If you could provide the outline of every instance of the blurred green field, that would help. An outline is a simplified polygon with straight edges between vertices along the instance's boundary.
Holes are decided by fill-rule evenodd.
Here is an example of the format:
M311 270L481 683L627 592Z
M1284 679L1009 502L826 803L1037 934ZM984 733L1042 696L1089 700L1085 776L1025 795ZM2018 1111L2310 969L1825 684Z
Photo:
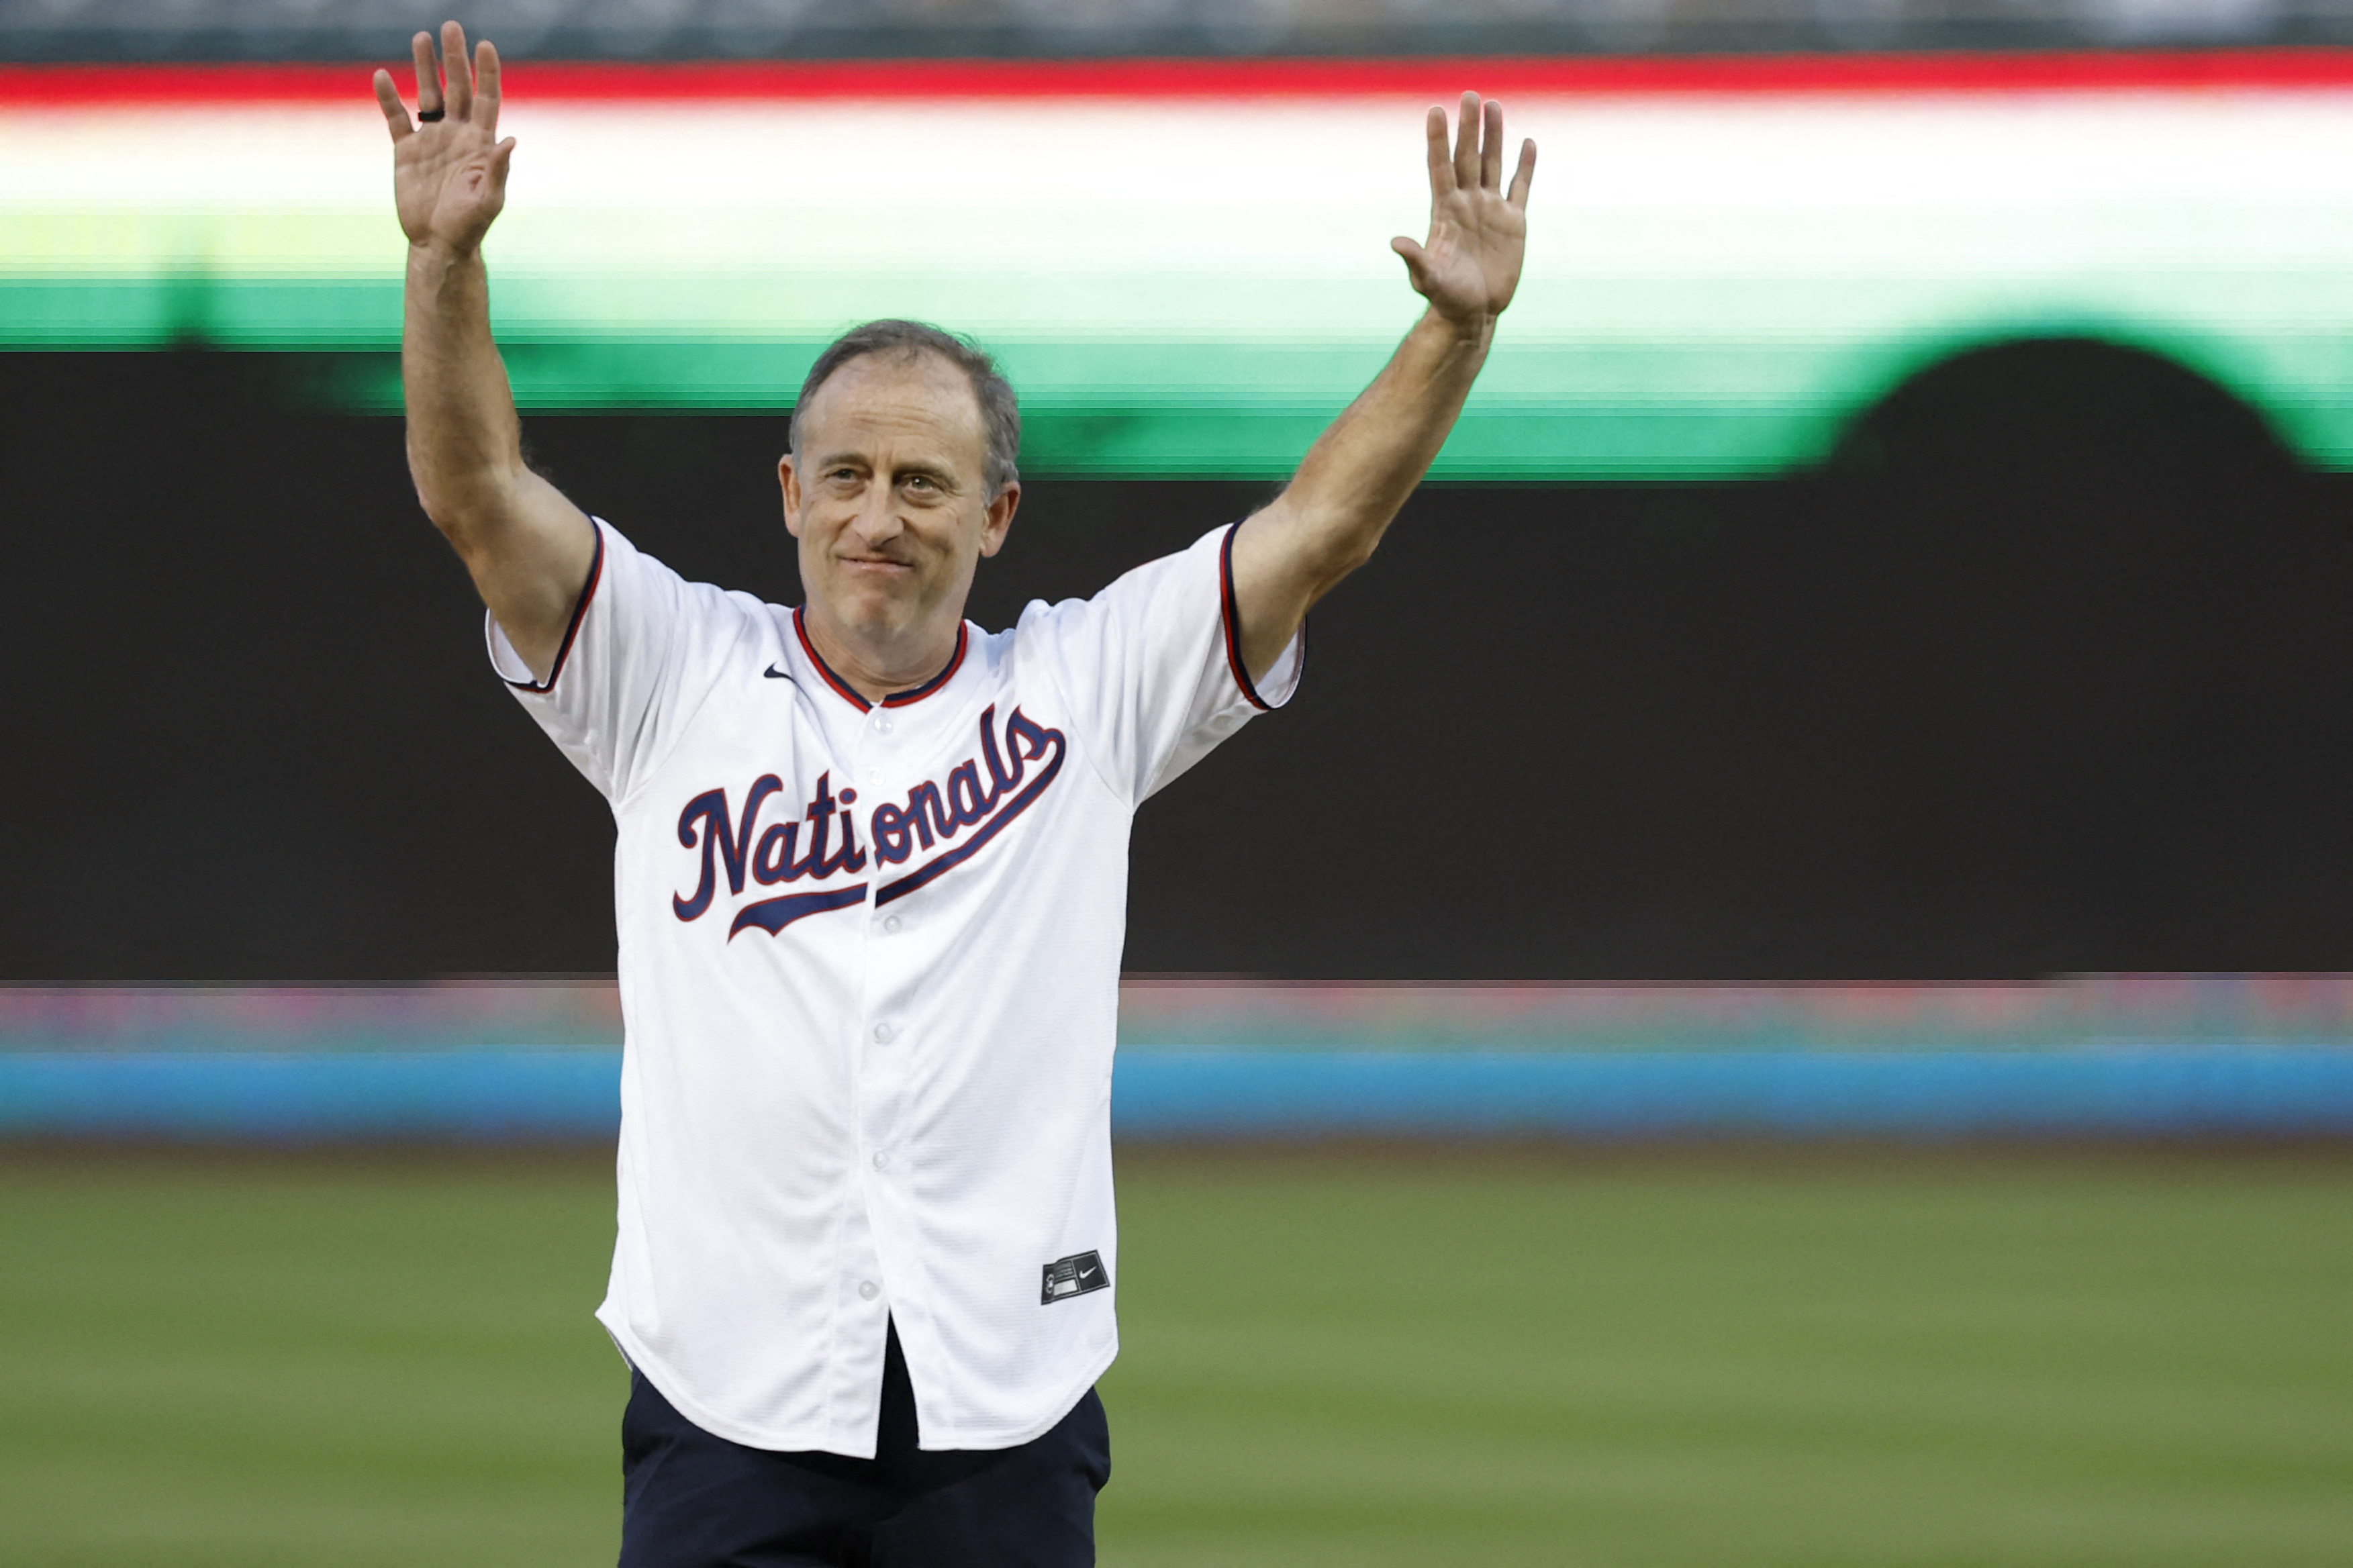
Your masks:
M1116 1460L1100 1532L1112 1568L1183 1564L2068 1565L2341 1564L2353 1560L2353 1153L1617 1153L1373 1150L1312 1153L1130 1152L1122 1155L1124 1358L1105 1383ZM619 1362L591 1321L611 1228L609 1164L589 1155L91 1156L0 1151L0 1563L64 1568L609 1564L617 1540Z

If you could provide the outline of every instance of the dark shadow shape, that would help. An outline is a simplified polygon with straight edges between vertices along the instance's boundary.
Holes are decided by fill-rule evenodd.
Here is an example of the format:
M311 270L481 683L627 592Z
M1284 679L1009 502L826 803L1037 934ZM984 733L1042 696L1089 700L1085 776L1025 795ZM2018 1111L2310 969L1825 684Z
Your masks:
M2009 341L1967 348L1917 371L1851 423L1825 465L1831 471L1853 474L1967 474L1975 484L2073 483L2096 474L2143 485L2275 472L2294 466L2294 458L2261 413L2211 379L2150 350L2089 337L2055 337Z
M1978 348L1924 370L1858 418L1831 464L1788 479L1744 484L1433 487L1416 497L1372 564L1319 606L1305 688L1145 806L1136 824L1127 958L1136 969L1433 978L1841 978L2018 975L2068 969L2353 968L2353 570L2346 548L2353 481L2298 468L2250 408L2164 358L2105 343L2053 342ZM404 980L452 972L601 969L613 962L609 815L484 667L479 606L452 553L416 510L396 419L299 413L284 393L303 364L263 354L10 354L0 387L0 463L17 488L0 616L8 747L0 786L0 980ZM789 600L797 592L774 479L782 420L735 416L600 414L531 420L533 447L570 493L685 573ZM1085 593L1261 501L1265 485L1039 480L975 594L975 619L1007 626L1028 599Z

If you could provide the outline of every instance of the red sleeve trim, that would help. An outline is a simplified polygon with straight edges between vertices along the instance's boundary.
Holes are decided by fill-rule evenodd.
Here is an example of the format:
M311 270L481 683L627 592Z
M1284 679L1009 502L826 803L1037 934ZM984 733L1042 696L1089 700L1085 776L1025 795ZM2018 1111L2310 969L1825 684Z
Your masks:
M553 690L565 668L587 610L600 583L605 555L604 528L591 520L594 546L590 573L576 601L555 658L544 681L506 681L512 689L534 694L545 694Z
M1233 581L1231 556L1235 536L1240 524L1237 523L1229 528L1220 545L1219 563L1224 643L1230 672L1239 689L1247 700L1260 711L1271 711L1271 706L1260 696L1244 666L1240 648L1239 614Z

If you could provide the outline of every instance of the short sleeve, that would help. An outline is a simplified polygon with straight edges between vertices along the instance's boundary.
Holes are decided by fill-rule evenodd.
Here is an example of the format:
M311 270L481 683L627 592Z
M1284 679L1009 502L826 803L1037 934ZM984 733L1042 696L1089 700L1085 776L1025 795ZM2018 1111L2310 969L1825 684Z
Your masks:
M1230 567L1233 526L1209 533L1185 551L1137 567L1089 600L1031 605L1021 620L1020 641L1050 665L1055 681L1070 703L1086 749L1109 784L1136 805L1186 772L1256 714L1284 704L1295 690L1303 662L1303 627L1261 683L1252 683L1241 661Z
M689 583L659 561L637 550L617 530L596 519L597 540L591 570L550 673L543 681L533 677L492 616L484 618L492 668L558 747L607 799L617 803L657 770L744 639L756 636L761 616L757 603L707 584Z

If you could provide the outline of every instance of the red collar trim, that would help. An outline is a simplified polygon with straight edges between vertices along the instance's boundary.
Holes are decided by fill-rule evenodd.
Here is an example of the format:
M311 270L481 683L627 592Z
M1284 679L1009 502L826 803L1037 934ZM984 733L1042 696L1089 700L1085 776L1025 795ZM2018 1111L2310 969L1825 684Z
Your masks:
M881 705L886 708L897 708L912 704L932 694L945 685L956 673L965 658L967 646L967 626L960 620L955 650L949 661L939 673L918 687L886 697Z
M959 621L954 654L942 670L920 686L886 697L880 705L887 709L911 705L940 689L956 674L966 655L968 640L968 624ZM835 692L864 712L874 706L830 668L812 643L805 627L803 607L796 605L792 616L795 632L805 653L818 674Z

